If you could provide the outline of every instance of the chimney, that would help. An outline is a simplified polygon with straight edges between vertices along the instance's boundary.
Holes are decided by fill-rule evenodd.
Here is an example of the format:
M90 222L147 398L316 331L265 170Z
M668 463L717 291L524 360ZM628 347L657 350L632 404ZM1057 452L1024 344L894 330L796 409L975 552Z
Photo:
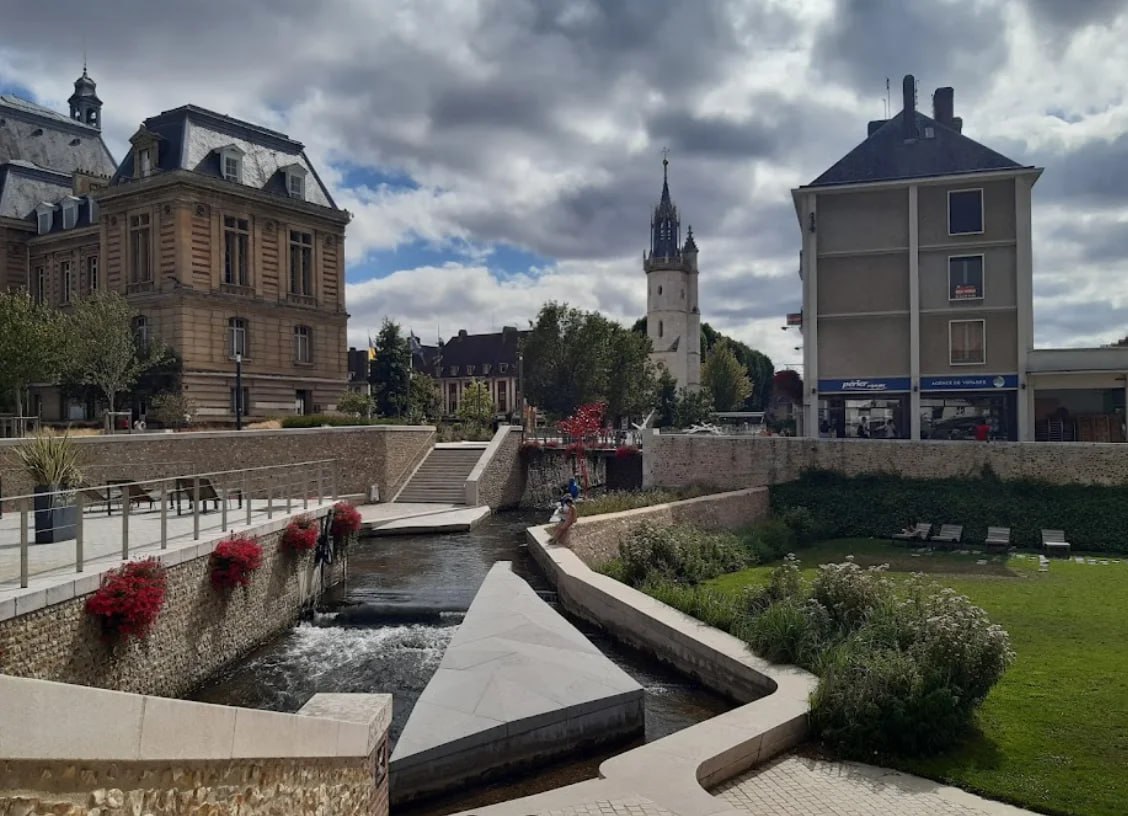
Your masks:
M916 89L914 77L910 74L905 76L903 80L903 107L902 118L903 136L906 141L918 139L918 133L916 115Z
M957 132L962 132L962 119L954 117L954 89L950 87L937 88L933 96L933 118L939 123Z
M458 337L461 338L465 338L469 335L468 334L467 330L463 329L460 329L458 333Z
M886 124L888 120L873 120L868 123L867 132L867 137L871 136L878 130Z

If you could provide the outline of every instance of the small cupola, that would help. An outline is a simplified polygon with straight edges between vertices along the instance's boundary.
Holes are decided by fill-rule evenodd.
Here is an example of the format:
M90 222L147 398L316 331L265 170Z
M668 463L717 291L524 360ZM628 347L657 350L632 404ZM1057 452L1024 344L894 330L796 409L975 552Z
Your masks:
M68 100L70 107L70 116L73 120L100 130L101 124L101 113L102 103L96 92L96 83L88 76L85 62L82 75L74 82L74 92Z

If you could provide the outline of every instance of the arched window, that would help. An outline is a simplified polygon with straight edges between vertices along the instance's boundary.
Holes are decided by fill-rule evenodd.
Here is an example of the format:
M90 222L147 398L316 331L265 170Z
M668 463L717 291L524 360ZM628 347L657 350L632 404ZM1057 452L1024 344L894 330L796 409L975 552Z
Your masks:
M660 296L662 293L662 286L658 286L657 290L657 294Z

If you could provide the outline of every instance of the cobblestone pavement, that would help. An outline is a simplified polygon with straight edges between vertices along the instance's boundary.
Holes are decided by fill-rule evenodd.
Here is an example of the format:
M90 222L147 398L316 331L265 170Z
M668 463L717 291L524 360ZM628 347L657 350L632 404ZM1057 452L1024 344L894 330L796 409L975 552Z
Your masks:
M542 811L538 816L675 816L669 811L664 809L647 799L639 798L620 799L565 806L561 808Z
M902 816L1021 816L1032 812L984 799L955 788L891 770L853 763L836 763L788 755L735 778L711 792L734 808L761 816L882 816L889 813Z

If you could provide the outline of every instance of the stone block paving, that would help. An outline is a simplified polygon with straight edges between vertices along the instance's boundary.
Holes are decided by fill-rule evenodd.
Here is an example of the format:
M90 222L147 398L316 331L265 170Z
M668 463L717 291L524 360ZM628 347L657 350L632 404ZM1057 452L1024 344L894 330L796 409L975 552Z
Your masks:
M891 813L906 816L1033 816L1033 812L978 797L961 790L899 772L855 763L836 763L788 755L726 782L712 791L714 795L735 809L762 816L884 816Z
M637 798L619 799L571 805L558 809L542 811L538 816L676 816L669 811L644 798Z

